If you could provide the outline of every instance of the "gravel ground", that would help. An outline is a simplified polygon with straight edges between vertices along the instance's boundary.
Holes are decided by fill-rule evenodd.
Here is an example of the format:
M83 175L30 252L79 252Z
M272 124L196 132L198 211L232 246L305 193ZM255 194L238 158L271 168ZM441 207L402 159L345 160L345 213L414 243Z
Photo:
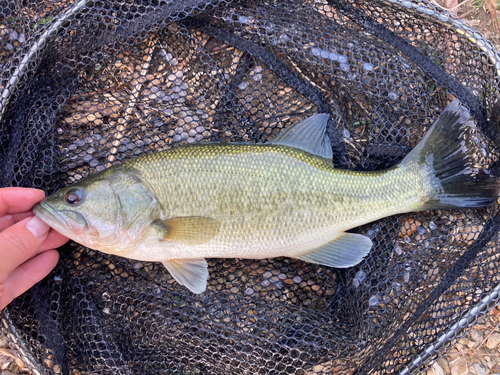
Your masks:
M459 340L455 347L450 350L441 358L433 364L431 369L427 371L427 375L467 375L471 374L478 375L500 375L500 306L496 307L483 319L475 324L471 330Z

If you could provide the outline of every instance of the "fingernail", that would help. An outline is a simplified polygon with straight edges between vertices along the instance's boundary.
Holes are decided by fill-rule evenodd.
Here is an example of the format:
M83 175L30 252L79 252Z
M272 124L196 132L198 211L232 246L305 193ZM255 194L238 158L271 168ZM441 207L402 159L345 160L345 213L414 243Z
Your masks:
M44 235L49 231L50 227L39 218L35 216L35 217L31 218L26 224L26 227L35 237L40 238Z

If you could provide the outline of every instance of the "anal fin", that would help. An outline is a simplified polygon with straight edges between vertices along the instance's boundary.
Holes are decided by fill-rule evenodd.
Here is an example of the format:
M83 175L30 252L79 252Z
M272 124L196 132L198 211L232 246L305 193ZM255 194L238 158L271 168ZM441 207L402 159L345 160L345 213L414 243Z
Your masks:
M207 282L209 276L208 269L208 265L205 259L201 258L195 259L174 259L162 262L170 273L178 283L187 287L192 293L199 294L206 290Z
M351 233L343 233L330 242L315 250L294 257L308 262L338 268L346 268L354 266L362 261L363 258L368 254L372 247L372 241L364 235Z

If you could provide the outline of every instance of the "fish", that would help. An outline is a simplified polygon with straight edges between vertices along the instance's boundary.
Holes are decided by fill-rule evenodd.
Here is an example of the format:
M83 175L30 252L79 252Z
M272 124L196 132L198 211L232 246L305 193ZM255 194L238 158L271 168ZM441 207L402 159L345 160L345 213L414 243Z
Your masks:
M47 197L33 208L33 212L56 231L89 248L111 254L141 261L161 262L177 282L197 294L205 292L209 275L206 258L233 258L262 259L274 257L289 257L334 268L347 268L360 264L374 245L369 237L349 230L382 218L402 213L445 208L475 208L492 204L498 196L498 180L484 171L476 171L470 163L469 151L462 137L471 117L469 111L456 99L448 106L404 159L389 169L376 171L359 171L336 169L331 161L333 155L327 132L328 114L317 114L289 127L270 142L257 144L241 143L204 143L182 146L165 151L136 157L110 167L62 189Z

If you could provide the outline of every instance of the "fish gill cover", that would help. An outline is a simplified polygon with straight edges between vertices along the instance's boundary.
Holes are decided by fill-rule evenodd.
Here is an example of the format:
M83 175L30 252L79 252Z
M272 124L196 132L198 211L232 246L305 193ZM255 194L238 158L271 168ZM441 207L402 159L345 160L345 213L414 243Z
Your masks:
M330 114L328 129L335 167L363 171L385 169L398 163L420 141L433 122L454 98L470 109L472 120L462 136L475 170L498 176L500 56L483 36L428 1L95 1L0 1L0 186L39 187L50 193L123 160L187 144L212 141L237 142L268 142L293 124L319 112ZM499 300L500 268L498 203L481 209L437 210L391 216L354 230L371 238L374 248L358 266L343 270L286 258L260 260L208 259L208 290L199 296L178 285L161 264L134 261L93 251L71 242L61 249L60 264L47 278L2 311L0 329L35 374L329 374L375 374L418 373L441 354Z

